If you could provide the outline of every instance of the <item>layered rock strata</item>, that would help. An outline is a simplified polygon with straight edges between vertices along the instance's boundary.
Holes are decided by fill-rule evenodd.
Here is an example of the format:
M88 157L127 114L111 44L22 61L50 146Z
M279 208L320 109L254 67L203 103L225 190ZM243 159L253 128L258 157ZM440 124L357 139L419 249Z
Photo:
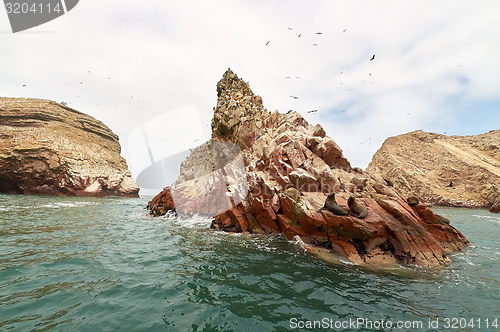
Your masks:
M369 167L377 170L383 178L391 182L396 189L405 196L417 196L421 202L435 205L459 207L490 208L500 199L500 129L483 134L474 136L449 136L424 132L420 130L387 139L373 157Z
M354 172L338 146L325 132L320 125L310 125L296 112L281 113L277 111L269 112L265 109L259 96L254 95L247 84L228 69L217 85L218 100L214 112L211 140L195 150L181 166L181 176L171 187L167 187L147 205L152 215L161 215L175 210L179 218L188 218L195 214L214 217L210 228L221 231L269 234L282 234L291 240L298 239L309 251L333 254L356 264L374 266L400 264L412 264L428 267L440 266L449 262L447 253L461 250L470 243L459 231L439 219L424 203L410 207L402 195L388 185L379 174L366 172L358 168ZM346 211L345 215L336 215L323 207L328 193L335 193L336 203ZM368 213L358 217L348 207L349 197L354 197L358 205L366 206Z
M92 117L61 104L47 100L16 98L0 98L0 192L24 194L92 196L123 196L138 197L139 188L132 179L125 160L120 154L121 149L117 135L101 122Z

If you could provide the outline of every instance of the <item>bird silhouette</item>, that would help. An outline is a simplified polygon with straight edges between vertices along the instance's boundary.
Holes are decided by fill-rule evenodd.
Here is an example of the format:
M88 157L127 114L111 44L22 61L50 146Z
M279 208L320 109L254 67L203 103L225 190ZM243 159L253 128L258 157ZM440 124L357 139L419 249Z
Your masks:
M318 32L315 34L319 35L324 34L322 32Z
M311 110L306 113L314 113L318 111L319 110Z
M299 33L298 38L300 38L301 34L300 35Z
M289 30L293 30L293 28L289 27L288 28Z
M313 44L312 46L319 46L317 44Z
M371 61L373 61L375 58L375 53L370 60Z
M270 42L269 40L266 44L266 47Z
M344 29L343 32L344 34L346 31L346 29Z

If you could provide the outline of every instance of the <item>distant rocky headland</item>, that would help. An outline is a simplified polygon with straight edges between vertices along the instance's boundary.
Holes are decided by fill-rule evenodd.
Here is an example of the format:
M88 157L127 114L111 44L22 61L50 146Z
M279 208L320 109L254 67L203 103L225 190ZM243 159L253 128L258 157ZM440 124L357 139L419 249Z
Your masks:
M139 188L132 179L125 160L120 154L121 149L117 135L101 122L90 116L64 105L48 100L0 97L0 192L7 193L72 196L123 196L138 197Z
M369 168L378 170L384 179L390 181L395 189L405 196L417 196L421 202L434 205L458 207L488 208L493 212L500 212L500 130L495 130L484 134L472 136L448 136L440 134L428 133L421 130L393 137L387 139L373 157Z
M437 216L424 204L408 205L406 196L391 186L376 172L368 172L352 167L337 144L328 136L320 125L311 125L294 110L284 114L277 111L269 112L263 106L262 98L254 94L248 85L229 69L217 84L217 104L214 110L211 140L195 149L181 166L181 173L177 181L165 189L149 202L147 207L154 217L176 212L179 219L198 215L213 217L211 229L232 232L271 234L282 234L291 240L297 240L308 250L319 254L339 257L359 265L380 266L399 264L410 264L428 267L440 266L449 263L448 253L459 251L471 243L444 218Z

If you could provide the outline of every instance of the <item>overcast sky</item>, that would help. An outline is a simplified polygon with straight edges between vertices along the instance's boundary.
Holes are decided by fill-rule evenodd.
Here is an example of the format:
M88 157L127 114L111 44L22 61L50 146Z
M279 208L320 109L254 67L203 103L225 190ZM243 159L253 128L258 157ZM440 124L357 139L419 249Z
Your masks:
M341 148L353 166L365 167L386 138L419 129L450 135L473 135L500 128L500 1L412 1L389 0L367 1L179 1L83 0L67 14L33 29L12 34L5 9L0 9L0 95L8 97L34 97L67 102L69 106L98 118L120 136L122 154L130 163L134 176L151 161L143 145L152 147L155 161L187 149L210 137L210 123L216 100L216 84L228 67L249 84L254 93L262 96L266 109L284 112L293 109L300 113L312 124L320 123Z

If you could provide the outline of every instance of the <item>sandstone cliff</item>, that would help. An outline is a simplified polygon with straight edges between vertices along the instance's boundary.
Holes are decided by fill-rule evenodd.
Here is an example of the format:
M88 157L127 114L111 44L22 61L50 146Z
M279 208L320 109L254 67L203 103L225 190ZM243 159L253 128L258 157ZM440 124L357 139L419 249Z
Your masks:
M137 197L139 189L132 179L125 160L120 155L121 148L117 136L101 122L85 114L58 103L47 100L1 97L0 102L0 192L30 194L56 195L99 196L126 196Z
M431 204L446 206L488 208L492 207L496 200L500 200L500 129L483 134L474 136L447 136L439 134L417 131L387 139L373 157L369 169L377 168L383 178L390 181L397 190L405 196L416 196L423 202Z
M254 95L246 83L228 69L217 85L218 102L214 110L211 140L194 150L182 165L179 180L156 196L147 206L153 216L163 215L170 211L176 211L179 218L186 218L195 214L214 217L211 228L230 232L284 234L287 238L302 241L307 249L316 253L336 255L360 265L413 264L430 267L449 263L446 253L460 250L470 244L462 234L435 215L423 204L410 207L399 193L391 187L377 174L354 170L343 156L340 147L328 136L320 125L310 125L296 112L281 113L277 111L269 112L263 106L261 97ZM322 208L328 193L336 193L336 199L346 215L336 215ZM348 206L348 197L355 197L358 203L368 209L368 216L360 219Z

